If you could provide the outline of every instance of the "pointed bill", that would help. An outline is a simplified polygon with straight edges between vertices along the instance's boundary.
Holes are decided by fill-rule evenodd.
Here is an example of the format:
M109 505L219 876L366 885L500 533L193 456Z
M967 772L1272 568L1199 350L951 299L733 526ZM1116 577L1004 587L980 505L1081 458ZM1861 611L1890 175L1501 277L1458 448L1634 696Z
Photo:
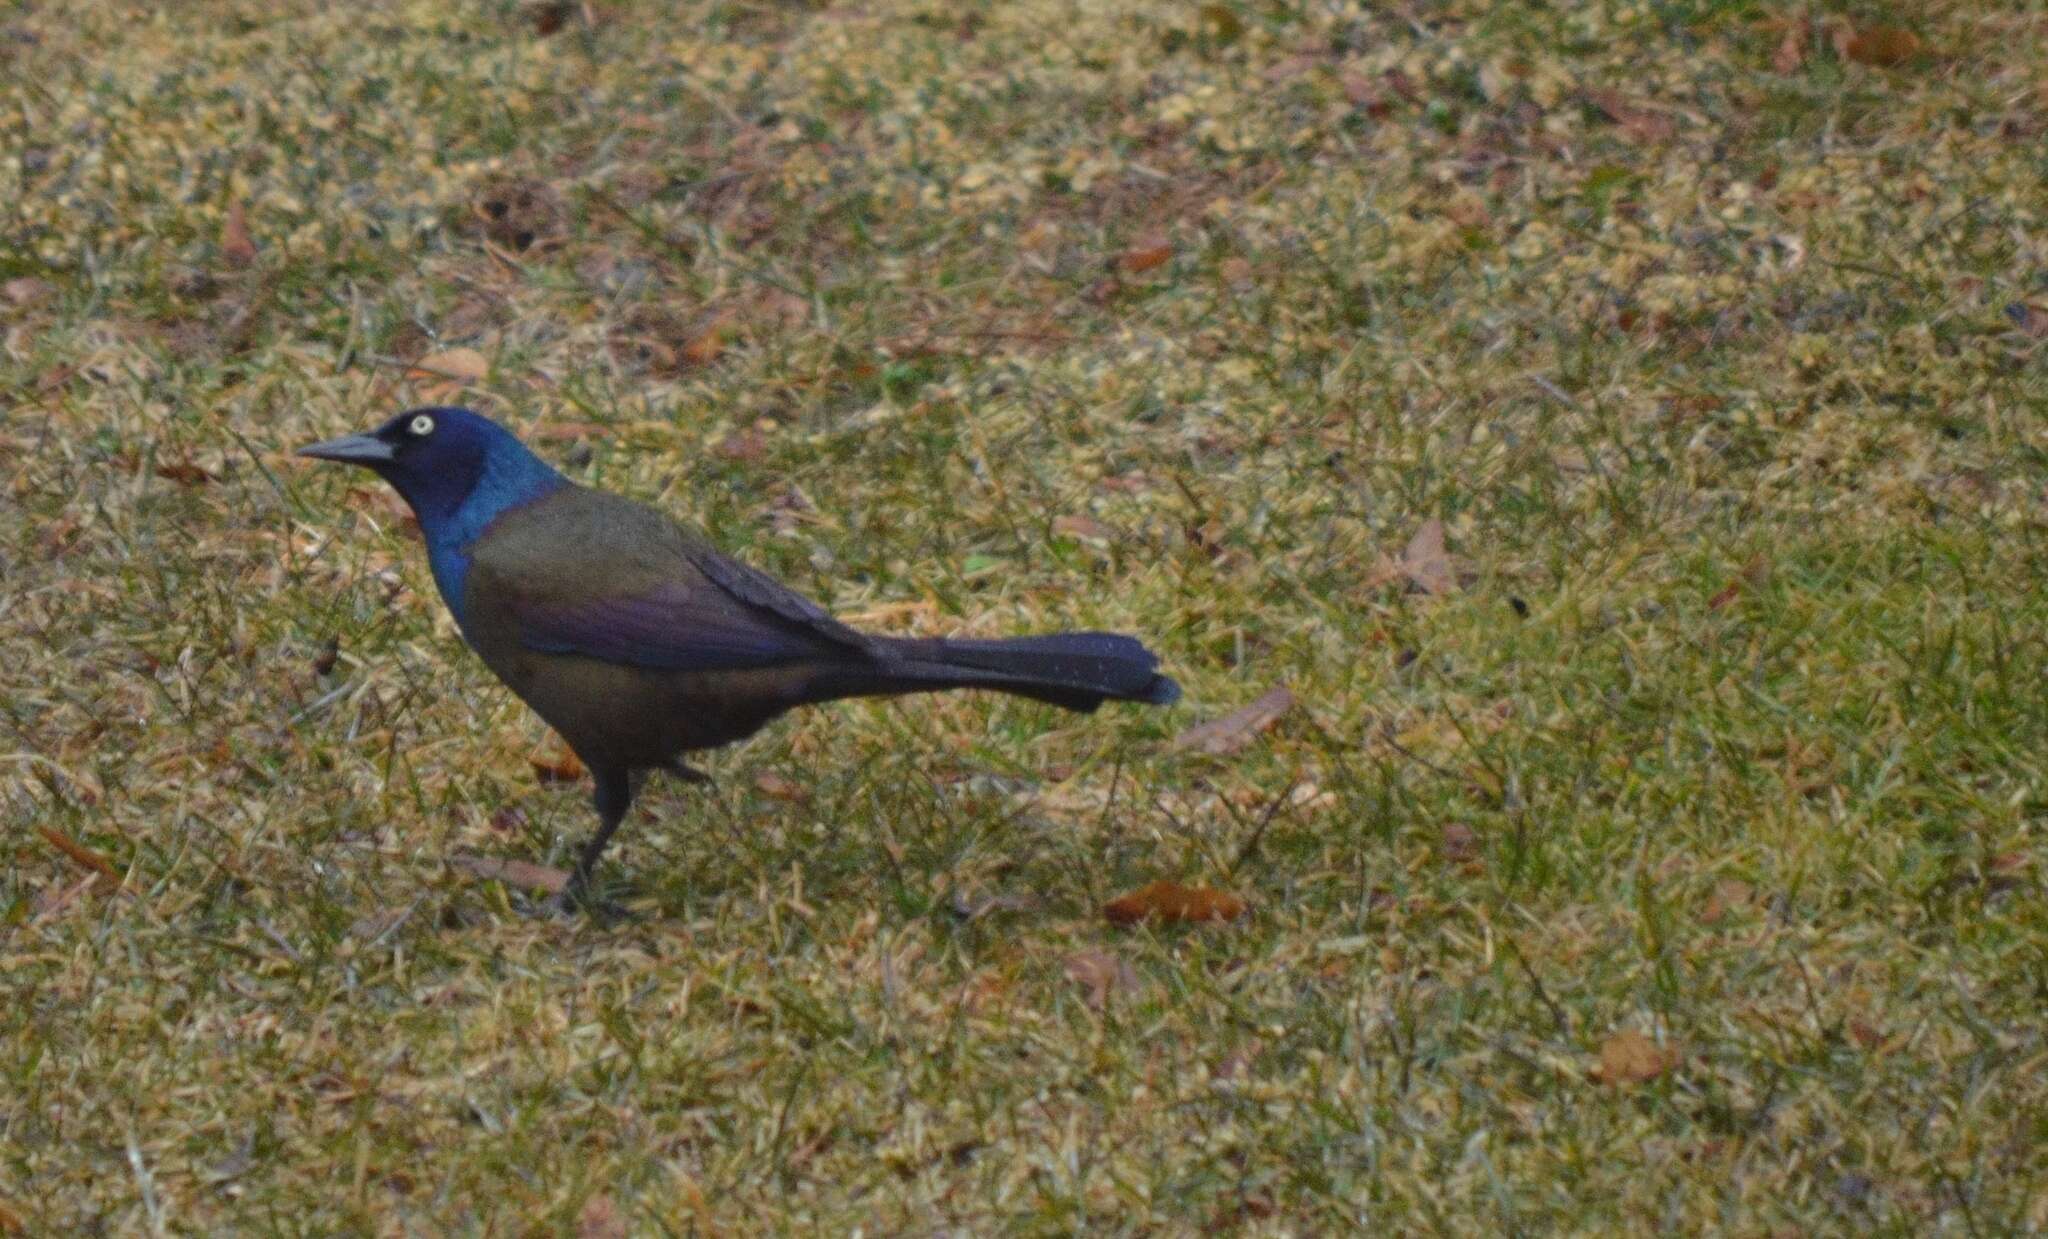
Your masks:
M297 455L335 461L368 465L392 460L395 455L393 447L377 437L366 434L353 434L305 446L297 450Z

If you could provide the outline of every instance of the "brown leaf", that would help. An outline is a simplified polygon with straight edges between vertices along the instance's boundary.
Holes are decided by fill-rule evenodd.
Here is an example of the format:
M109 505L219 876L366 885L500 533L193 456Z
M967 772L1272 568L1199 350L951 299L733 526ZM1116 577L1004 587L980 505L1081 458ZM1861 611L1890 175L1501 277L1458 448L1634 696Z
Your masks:
M1901 28L1880 26L1861 31L1839 28L1836 33L1836 51L1845 58L1862 64L1883 67L1895 67L1919 57L1923 47L1921 39L1910 31Z
M69 550L76 542L80 526L76 517L68 514L45 527L38 541L42 554L47 558L59 556Z
M14 1208L4 1200L0 1200L0 1235L15 1236L27 1233L26 1222Z
M1885 1035L1881 1029L1859 1018L1848 1021L1847 1030L1851 1038L1861 1049L1874 1050L1883 1045L1886 1040Z
M544 2L530 5L527 12L536 33L543 37L555 34L565 26L574 6L566 0L542 0Z
M158 463L154 471L157 476L189 487L205 485L214 481L214 477L204 469L188 461Z
M762 458L767 448L767 441L758 429L748 427L721 438L713 447L713 452L722 458L740 462L753 462Z
M755 787L764 795L776 800L791 803L803 803L809 800L810 794L803 786L781 774L771 770L763 770L755 776Z
M1733 912L1750 904L1754 894L1753 888L1747 883L1737 879L1722 879L1715 887L1708 897L1700 918L1707 923L1718 923Z
M1790 75L1800 68L1805 57L1807 34L1807 24L1803 18L1795 18L1788 21L1783 35L1773 54L1772 70L1779 75Z
M1104 1009L1112 997L1136 992L1139 983L1135 971L1127 961L1108 952L1091 950L1069 955L1063 962L1064 971L1070 980L1085 989L1089 1005L1099 1010Z
M527 889L558 893L566 886L569 876L566 871L517 860L502 859L458 853L448 859L452 867L483 879L500 881Z
M1127 926L1149 919L1183 923L1235 920L1247 910L1246 902L1235 895L1208 887L1190 887L1168 880L1158 880L1109 902L1102 909L1104 916L1113 924Z
M2048 306L2035 305L2023 302L2014 302L2006 307L2005 314L2027 336L2034 340L2048 339Z
M0 285L0 295L17 307L30 308L48 299L55 291L51 283L34 277L22 276L9 279Z
M1477 860L1480 854L1479 838L1475 831L1464 823L1453 822L1445 825L1442 830L1442 853L1447 860L1460 864Z
M1594 1078L1608 1085L1633 1084L1651 1080L1675 1067L1680 1059L1675 1048L1660 1046L1638 1030L1626 1029L1611 1035L1600 1047L1600 1061L1594 1072Z
M730 332L731 321L729 315L719 315L687 342L680 350L680 358L691 366L705 366L715 361L725 350Z
M1089 516L1076 514L1064 514L1054 518L1051 529L1055 534L1083 540L1105 542L1112 541L1116 535L1113 529Z
M53 827L44 825L37 828L44 839L74 862L117 884L121 881L120 871L105 857Z
M494 813L488 823L492 830L507 834L515 833L523 828L527 822L527 817L523 810L515 806L507 806Z
M1348 72L1340 76L1340 87L1347 101L1355 107L1366 111L1368 115L1377 119L1382 118L1392 110L1387 89L1382 81L1376 81L1361 74Z
M1423 523L1404 548L1399 566L1402 572L1414 586L1426 594L1437 595L1447 594L1456 588L1457 578L1446 549L1444 525L1440 519L1432 518Z
M1619 126L1630 139L1640 144L1666 141L1676 134L1676 125L1671 117L1629 100L1619 92L1606 89L1590 89L1585 92L1587 100Z
M611 1197L601 1193L589 1197L578 1216L575 1233L577 1239L623 1239L630 1232L625 1219L621 1217Z
M1173 740L1169 748L1176 751L1194 751L1216 756L1225 756L1243 749L1260 733L1269 728L1295 704L1295 697L1285 685L1277 685L1248 705L1220 718L1191 727Z
M1183 533L1188 542L1213 560L1222 560L1229 551L1224 541L1228 529L1220 519L1213 517L1200 525L1189 522L1183 527Z
M529 756L529 762L538 780L544 784L576 781L584 775L584 766L575 753L565 747L558 747L551 753L537 751Z
M248 230L244 205L239 199L230 203L222 229L219 248L222 258L228 265L239 268L249 266L257 259L259 251Z
M338 636L330 636L323 645L320 652L313 661L312 668L316 676L325 676L332 672L337 662L340 648Z
M1173 247L1168 244L1152 244L1129 249L1119 254L1115 261L1116 267L1124 272L1134 274L1152 270L1166 264L1173 255Z
M1768 575L1768 564L1760 554L1752 557L1732 579L1707 602L1710 611L1722 610L1735 601L1748 586L1761 583Z
M406 377L416 381L431 382L442 381L462 384L478 382L487 376L490 366L488 359L475 348L458 347L427 354L406 370Z

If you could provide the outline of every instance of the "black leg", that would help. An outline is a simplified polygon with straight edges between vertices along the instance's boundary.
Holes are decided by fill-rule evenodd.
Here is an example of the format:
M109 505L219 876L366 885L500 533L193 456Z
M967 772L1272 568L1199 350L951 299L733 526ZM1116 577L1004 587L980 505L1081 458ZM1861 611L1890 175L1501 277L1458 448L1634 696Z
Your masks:
M593 801L600 820L595 834L582 850L563 892L563 903L568 906L581 906L587 902L593 871L610 839L629 809L636 789L629 773L623 770L593 771L596 785Z

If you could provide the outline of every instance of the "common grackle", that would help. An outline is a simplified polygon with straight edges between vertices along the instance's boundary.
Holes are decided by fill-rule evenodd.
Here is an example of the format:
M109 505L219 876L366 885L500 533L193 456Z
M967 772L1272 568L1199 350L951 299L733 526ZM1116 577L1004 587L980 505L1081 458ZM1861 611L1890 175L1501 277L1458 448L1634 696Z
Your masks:
M1127 635L1081 632L991 640L898 638L857 632L771 577L722 555L651 507L575 484L533 454L508 430L465 408L422 408L399 414L374 430L302 447L300 455L367 466L394 486L419 519L434 579L462 634L490 669L562 736L594 775L598 831L581 852L565 891L565 903L586 900L593 870L648 770L665 770L696 783L706 778L680 761L681 754L739 741L792 707L846 698L969 688L1003 691L1087 713L1108 699L1171 704L1180 691L1141 642Z

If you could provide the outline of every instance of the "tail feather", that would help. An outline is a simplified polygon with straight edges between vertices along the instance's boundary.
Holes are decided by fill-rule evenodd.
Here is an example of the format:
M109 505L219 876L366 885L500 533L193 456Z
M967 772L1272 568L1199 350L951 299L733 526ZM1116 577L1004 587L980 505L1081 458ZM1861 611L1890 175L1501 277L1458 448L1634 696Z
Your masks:
M1116 633L1083 632L999 639L896 639L881 644L884 657L834 687L847 695L913 692L952 688L983 688L1023 696L1080 712L1093 712L1104 700L1124 700L1161 705L1176 701L1181 693L1177 682L1156 670L1159 659L1138 640Z

